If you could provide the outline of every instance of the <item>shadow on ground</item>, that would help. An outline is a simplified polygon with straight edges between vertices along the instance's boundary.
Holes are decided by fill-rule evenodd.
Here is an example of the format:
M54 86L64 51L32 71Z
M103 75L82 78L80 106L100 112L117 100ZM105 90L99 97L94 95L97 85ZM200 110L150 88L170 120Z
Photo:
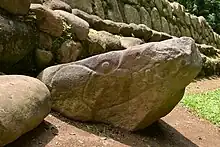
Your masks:
M55 125L51 124L50 122L44 121L38 127L22 136L14 142L4 147L44 147L58 134L58 130ZM40 137L40 141L39 139Z
M185 137L175 129L171 126L162 120L160 120L156 122L147 128L143 130L136 132L133 133L119 128L115 128L111 126L105 124L95 123L97 124L91 123L84 123L73 121L63 117L62 116L58 114L53 112L52 115L69 124L87 132L94 134L103 138L111 138L114 140L126 145L134 147L165 147L198 147L198 146Z
M180 133L178 131L162 120L160 120L147 128L141 131L133 133L123 130L119 128L115 128L105 124L83 123L70 120L64 117L57 113L52 112L52 119L48 123L48 119L41 124L35 129L28 133L24 135L14 142L5 147L43 147L47 146L49 147L52 145L48 145L56 135L58 135L56 138L63 135L60 133L58 128L63 127L69 125L74 129L70 131L74 131L78 129L83 131L91 133L103 139L104 140L108 139L112 139L116 141L121 143L126 146L137 147L199 147L186 138ZM57 128L56 125L58 125L58 121L62 121L65 126L61 126ZM75 146L68 145L68 147L77 147Z

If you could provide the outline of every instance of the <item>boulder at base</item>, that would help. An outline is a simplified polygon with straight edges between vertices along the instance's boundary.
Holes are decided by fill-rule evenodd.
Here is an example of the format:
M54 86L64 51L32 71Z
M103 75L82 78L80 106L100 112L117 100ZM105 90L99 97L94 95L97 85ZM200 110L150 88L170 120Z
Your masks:
M4 9L10 13L18 15L26 15L28 12L31 2L30 0L1 0L0 5L0 7Z
M33 129L38 126L49 113L51 108L50 99L50 93L46 86L42 82L37 79L25 76L13 75L1 75L0 78L0 146L3 146L14 141L15 140L25 133Z
M177 104L183 96L185 88L197 75L201 69L202 65L202 59L193 39L186 37L182 37L159 42L155 42L134 46L124 50L110 52L94 56L75 62L50 67L44 70L38 77L41 80L51 89L52 101L52 108L67 117L75 120L103 122L132 131L143 129L170 112Z
M36 27L34 27L33 23L25 23L21 21L16 20L16 19L0 15L0 71L6 72L9 71L13 70L12 67L14 65L20 61L24 58L30 53L34 50L38 42L38 32ZM28 69L28 63L24 65L22 66L26 66Z

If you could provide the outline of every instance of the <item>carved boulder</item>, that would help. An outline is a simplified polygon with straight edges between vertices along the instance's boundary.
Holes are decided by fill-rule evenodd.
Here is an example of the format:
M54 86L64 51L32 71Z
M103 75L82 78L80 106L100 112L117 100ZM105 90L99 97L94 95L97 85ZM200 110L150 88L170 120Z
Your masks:
M73 120L103 122L132 131L143 129L167 114L176 106L183 96L185 87L195 78L201 69L202 65L202 59L193 39L186 37L182 37L159 42L155 42L134 46L124 50L109 52L90 57L79 61L50 67L45 70L37 77L49 87L52 97L52 108L67 117Z

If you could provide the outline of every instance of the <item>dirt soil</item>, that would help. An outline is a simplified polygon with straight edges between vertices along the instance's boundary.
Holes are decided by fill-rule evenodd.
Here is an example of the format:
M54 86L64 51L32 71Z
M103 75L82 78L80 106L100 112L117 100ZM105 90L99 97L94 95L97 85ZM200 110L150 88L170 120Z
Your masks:
M135 133L131 133L124 130L118 128L114 128L108 125L102 124L94 124L82 123L69 120L61 116L57 113L53 112L47 117L46 116L45 121L32 131L24 135L14 142L6 146L9 147L216 147L220 146L220 128L213 125L207 121L199 118L191 113L185 108L179 105L170 113L166 116L144 130ZM186 93L194 93L203 92L220 88L220 78L214 78L210 79L206 79L194 82L189 85L186 90Z

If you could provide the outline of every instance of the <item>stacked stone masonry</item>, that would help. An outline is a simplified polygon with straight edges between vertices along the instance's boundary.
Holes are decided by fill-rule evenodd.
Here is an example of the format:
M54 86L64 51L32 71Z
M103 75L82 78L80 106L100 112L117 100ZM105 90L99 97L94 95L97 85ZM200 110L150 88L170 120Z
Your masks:
M216 74L220 75L220 52L218 43L219 39L219 35L214 32L203 17L197 17L190 14L186 13L184 7L179 4L174 2L155 0L156 1L138 0L109 0L105 1L95 0L44 0L32 0L29 10L22 20L11 18L2 12L1 21L4 26L0 32L8 36L2 38L3 42L1 44L6 47L3 56L0 60L0 71L7 74L14 73L31 73L35 74L47 67L53 65L72 62L106 52L116 50L122 50L137 45L150 42L157 42L182 36L186 36L194 38L203 57L203 69L200 75L205 76ZM8 27L14 27L13 24L19 24L25 27L19 27L18 31L22 32L22 36L16 36L12 28L9 32ZM8 37L14 38L21 37L26 37L16 44L19 49L26 49L24 50L17 50L20 52L15 52L13 47L17 40L8 40ZM11 9L16 11L12 12L6 7L0 6L0 7L13 14L15 13L21 15L21 9ZM30 28L27 33L23 33L27 30L22 28ZM32 40L27 46L27 39Z
M144 24L153 29L161 32L165 32L173 36L179 37L182 36L186 36L194 38L197 43L211 45L217 48L220 48L220 36L214 32L207 22L202 16L198 17L193 15L186 12L185 7L176 2L170 2L167 0L102 0L104 1L98 0L82 0L79 2L73 4L72 0L64 0L74 8L78 8L88 13L97 15L104 19L109 19L118 22L132 23L139 24Z
M121 37L119 37L120 35L130 37L136 39L140 38L141 39L145 42L154 42L166 40L171 38L175 38L175 36L172 36L166 33L156 31L142 24L137 24L139 25L132 23L128 24L119 22L115 22L110 20L104 20L99 17L95 15L91 15L85 12L78 9L73 9L72 12L75 15L87 21L91 27L98 31L95 36L100 35L105 38L107 36L111 38L115 38L113 44L117 44L116 42L117 38L121 41L121 47L120 45L116 46L113 47L119 49L126 48L128 47L123 46L123 43ZM209 76L216 75L220 75L220 59L219 61L220 50L213 46L204 44L196 44L199 50L202 54L203 62L203 67L201 71L198 76L199 77ZM90 56L91 56L98 53L93 52L94 49L89 49L90 51L86 53ZM89 41L89 48L97 48L97 45L93 45L93 41ZM105 31L111 33L116 35L103 35L106 34L102 31ZM107 51L107 50L102 48L103 49L99 49L99 53L101 53ZM111 46L109 50L113 50L112 42L109 46ZM105 44L105 46L110 43L109 42L101 42ZM94 36L88 35L92 38L94 38Z

